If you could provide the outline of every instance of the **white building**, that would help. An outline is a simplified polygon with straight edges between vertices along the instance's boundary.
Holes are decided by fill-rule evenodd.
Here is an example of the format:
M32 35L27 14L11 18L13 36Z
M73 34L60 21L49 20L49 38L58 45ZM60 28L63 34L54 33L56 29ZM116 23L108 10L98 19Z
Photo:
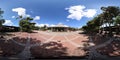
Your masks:
M61 23L58 24L53 26L51 26L47 28L53 32L66 32L70 31L69 26L65 25Z

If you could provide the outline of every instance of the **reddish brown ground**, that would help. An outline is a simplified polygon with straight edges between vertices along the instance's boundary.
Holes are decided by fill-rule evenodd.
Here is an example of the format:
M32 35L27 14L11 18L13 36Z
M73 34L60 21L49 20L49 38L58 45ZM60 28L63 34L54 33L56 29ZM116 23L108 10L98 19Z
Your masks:
M40 43L44 43L55 42L62 45L62 47L66 48L66 52L65 50L66 55L73 56L84 56L85 55L85 51L84 51L80 49L76 49L79 47L83 46L84 43L86 43L82 41L88 41L88 36L86 36L83 34L78 34L78 32L52 32L38 31L33 32L35 33L30 33L30 37L31 39L30 38L31 44ZM16 41L22 43L26 43L27 42L27 38L29 35L28 33L22 32L17 32L13 34L15 35L14 39ZM38 47L32 47L32 48L31 52L35 52L32 54L36 54L34 53L38 54L37 51L38 53L41 46L36 46ZM81 51L81 53L77 53L77 51ZM50 46L45 46L48 47Z
M4 39L0 39L1 40L0 43L0 56L5 55L14 55L19 53L25 48L22 46L20 46L10 41L9 40L11 39L12 39L20 43L25 44L26 44L26 43L28 39L28 37L30 37L30 41L31 45L33 44L40 43L38 44L43 44L43 45L31 47L31 49L30 50L33 56L38 57L42 55L43 56L84 56L86 54L84 50L80 49L77 48L82 47L83 47L83 44L87 42L85 41L88 41L88 36L87 36L84 34L80 34L77 32L51 32L39 31L35 31L34 33L18 32L11 33L7 34L4 35ZM96 50L102 54L108 55L111 56L120 56L120 41L116 40L118 41L114 41L110 44L104 47L98 49ZM95 43L95 45L103 44L101 43L105 42L109 40L107 39L102 36L94 36L93 38L93 42ZM7 43L3 40L5 39L9 41Z

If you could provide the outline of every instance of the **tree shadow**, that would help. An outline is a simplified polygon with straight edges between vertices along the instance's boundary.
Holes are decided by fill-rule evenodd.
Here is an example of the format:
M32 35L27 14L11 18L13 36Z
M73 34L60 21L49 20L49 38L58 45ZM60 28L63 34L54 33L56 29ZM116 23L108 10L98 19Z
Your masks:
M93 43L96 45L97 45L104 44L102 43L109 41L107 40L111 40L109 39L111 38L106 35L93 35L88 37L91 38Z
M24 48L24 47L17 44L10 40L7 41L7 42L4 40L0 40L0 56L4 57L16 55L21 52Z
M113 56L119 56L120 58L120 40L115 40L111 42L111 43L104 47L97 49L97 51L104 55L111 56L115 57Z
M14 34L8 33L7 32L1 33L0 31L0 36L16 36Z
M37 40L36 38L30 38L30 44L34 44L41 43L41 40Z
M80 32L77 34L88 34L85 32Z
M12 39L17 42L19 43L26 44L28 39L27 37L25 38L17 37L13 37ZM30 42L30 44L42 43L41 42L41 40L37 40L36 38L29 38Z
M39 33L35 31L30 31L32 32L28 32L31 33Z
M33 57L38 58L53 58L58 57L56 58L60 57L65 56L67 55L66 50L67 52L67 48L66 47L62 47L64 46L60 43L54 42L50 42L46 43L42 44L44 45L32 47L30 50L32 54Z
M26 44L28 38L26 36L26 38L14 37L12 39L19 43Z

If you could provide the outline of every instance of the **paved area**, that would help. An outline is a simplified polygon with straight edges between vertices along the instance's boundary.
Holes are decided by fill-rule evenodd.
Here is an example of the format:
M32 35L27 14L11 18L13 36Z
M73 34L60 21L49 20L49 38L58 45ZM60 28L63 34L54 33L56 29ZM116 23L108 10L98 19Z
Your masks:
M44 39L43 41L42 39L42 43L45 43L53 41L62 43L63 46L69 48L67 50L69 54L70 55L74 55L75 49L77 49L79 47L83 47L84 42L82 41L88 41L88 37L83 34L78 34L78 32L48 32L36 31L38 32L35 36L34 32L32 35L31 33L31 38L33 38ZM84 53L83 50L82 52ZM78 56L80 56L79 54ZM46 38L47 39L45 39L45 38ZM70 54L70 52L71 52L71 53ZM82 54L82 53L81 52L81 54Z
M42 45L50 42L54 42L61 43L63 47L67 47L67 52L66 52L68 56L84 56L86 54L84 50L79 49L79 47L84 47L85 41L88 41L88 36L87 36L83 34L80 34L78 33L82 31L76 32L68 32L70 33L66 32L47 32L39 31L35 31L35 33L28 33L30 34L26 33L22 32L22 33L20 32L12 33L15 34L15 39L12 39L13 42L19 45L24 46L25 46L25 47L22 52L17 55L17 57L24 58L29 58L31 57L31 53L33 53L29 50L34 47L39 46L41 47ZM100 54L95 50L102 47L104 47L109 44L114 40L112 39L108 40L110 41L104 42L104 43L99 45L95 45L95 48L94 46L89 49L90 50L88 59L91 60L92 58L100 56L103 57L104 60L106 57ZM48 47L44 47L48 49L52 47L53 46L46 46ZM89 37L89 42L90 40L92 44L93 42L91 38L90 38ZM114 57L113 59L115 59ZM118 57L117 59L119 59ZM39 53L39 50L38 51ZM108 60L108 57L107 58Z
M56 42L63 43L61 44L65 47L67 47L67 51L68 55L73 56L80 56L85 55L85 51L79 50L82 52L78 54L78 52L76 55L76 51L78 51L77 48L79 47L83 47L83 45L85 42L83 41L88 41L88 36L86 36L83 34L78 34L78 32L47 32L39 31L35 31L35 33L29 33L31 34L23 33L19 33L21 32L15 33L16 38L17 37L22 38L27 38L29 36L30 39L31 37L30 42L36 42L28 46L32 46L32 47L41 45L42 44L50 42ZM26 45L20 41L21 42L17 44L21 45ZM13 41L16 42L16 41L19 42L18 40ZM25 42L28 43L28 41Z

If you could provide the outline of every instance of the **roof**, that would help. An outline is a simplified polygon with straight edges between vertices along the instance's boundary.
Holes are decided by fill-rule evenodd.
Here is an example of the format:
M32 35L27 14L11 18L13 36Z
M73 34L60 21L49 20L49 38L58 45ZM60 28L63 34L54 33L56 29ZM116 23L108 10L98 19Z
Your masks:
M49 26L52 27L70 27L61 23L58 23L60 24Z

